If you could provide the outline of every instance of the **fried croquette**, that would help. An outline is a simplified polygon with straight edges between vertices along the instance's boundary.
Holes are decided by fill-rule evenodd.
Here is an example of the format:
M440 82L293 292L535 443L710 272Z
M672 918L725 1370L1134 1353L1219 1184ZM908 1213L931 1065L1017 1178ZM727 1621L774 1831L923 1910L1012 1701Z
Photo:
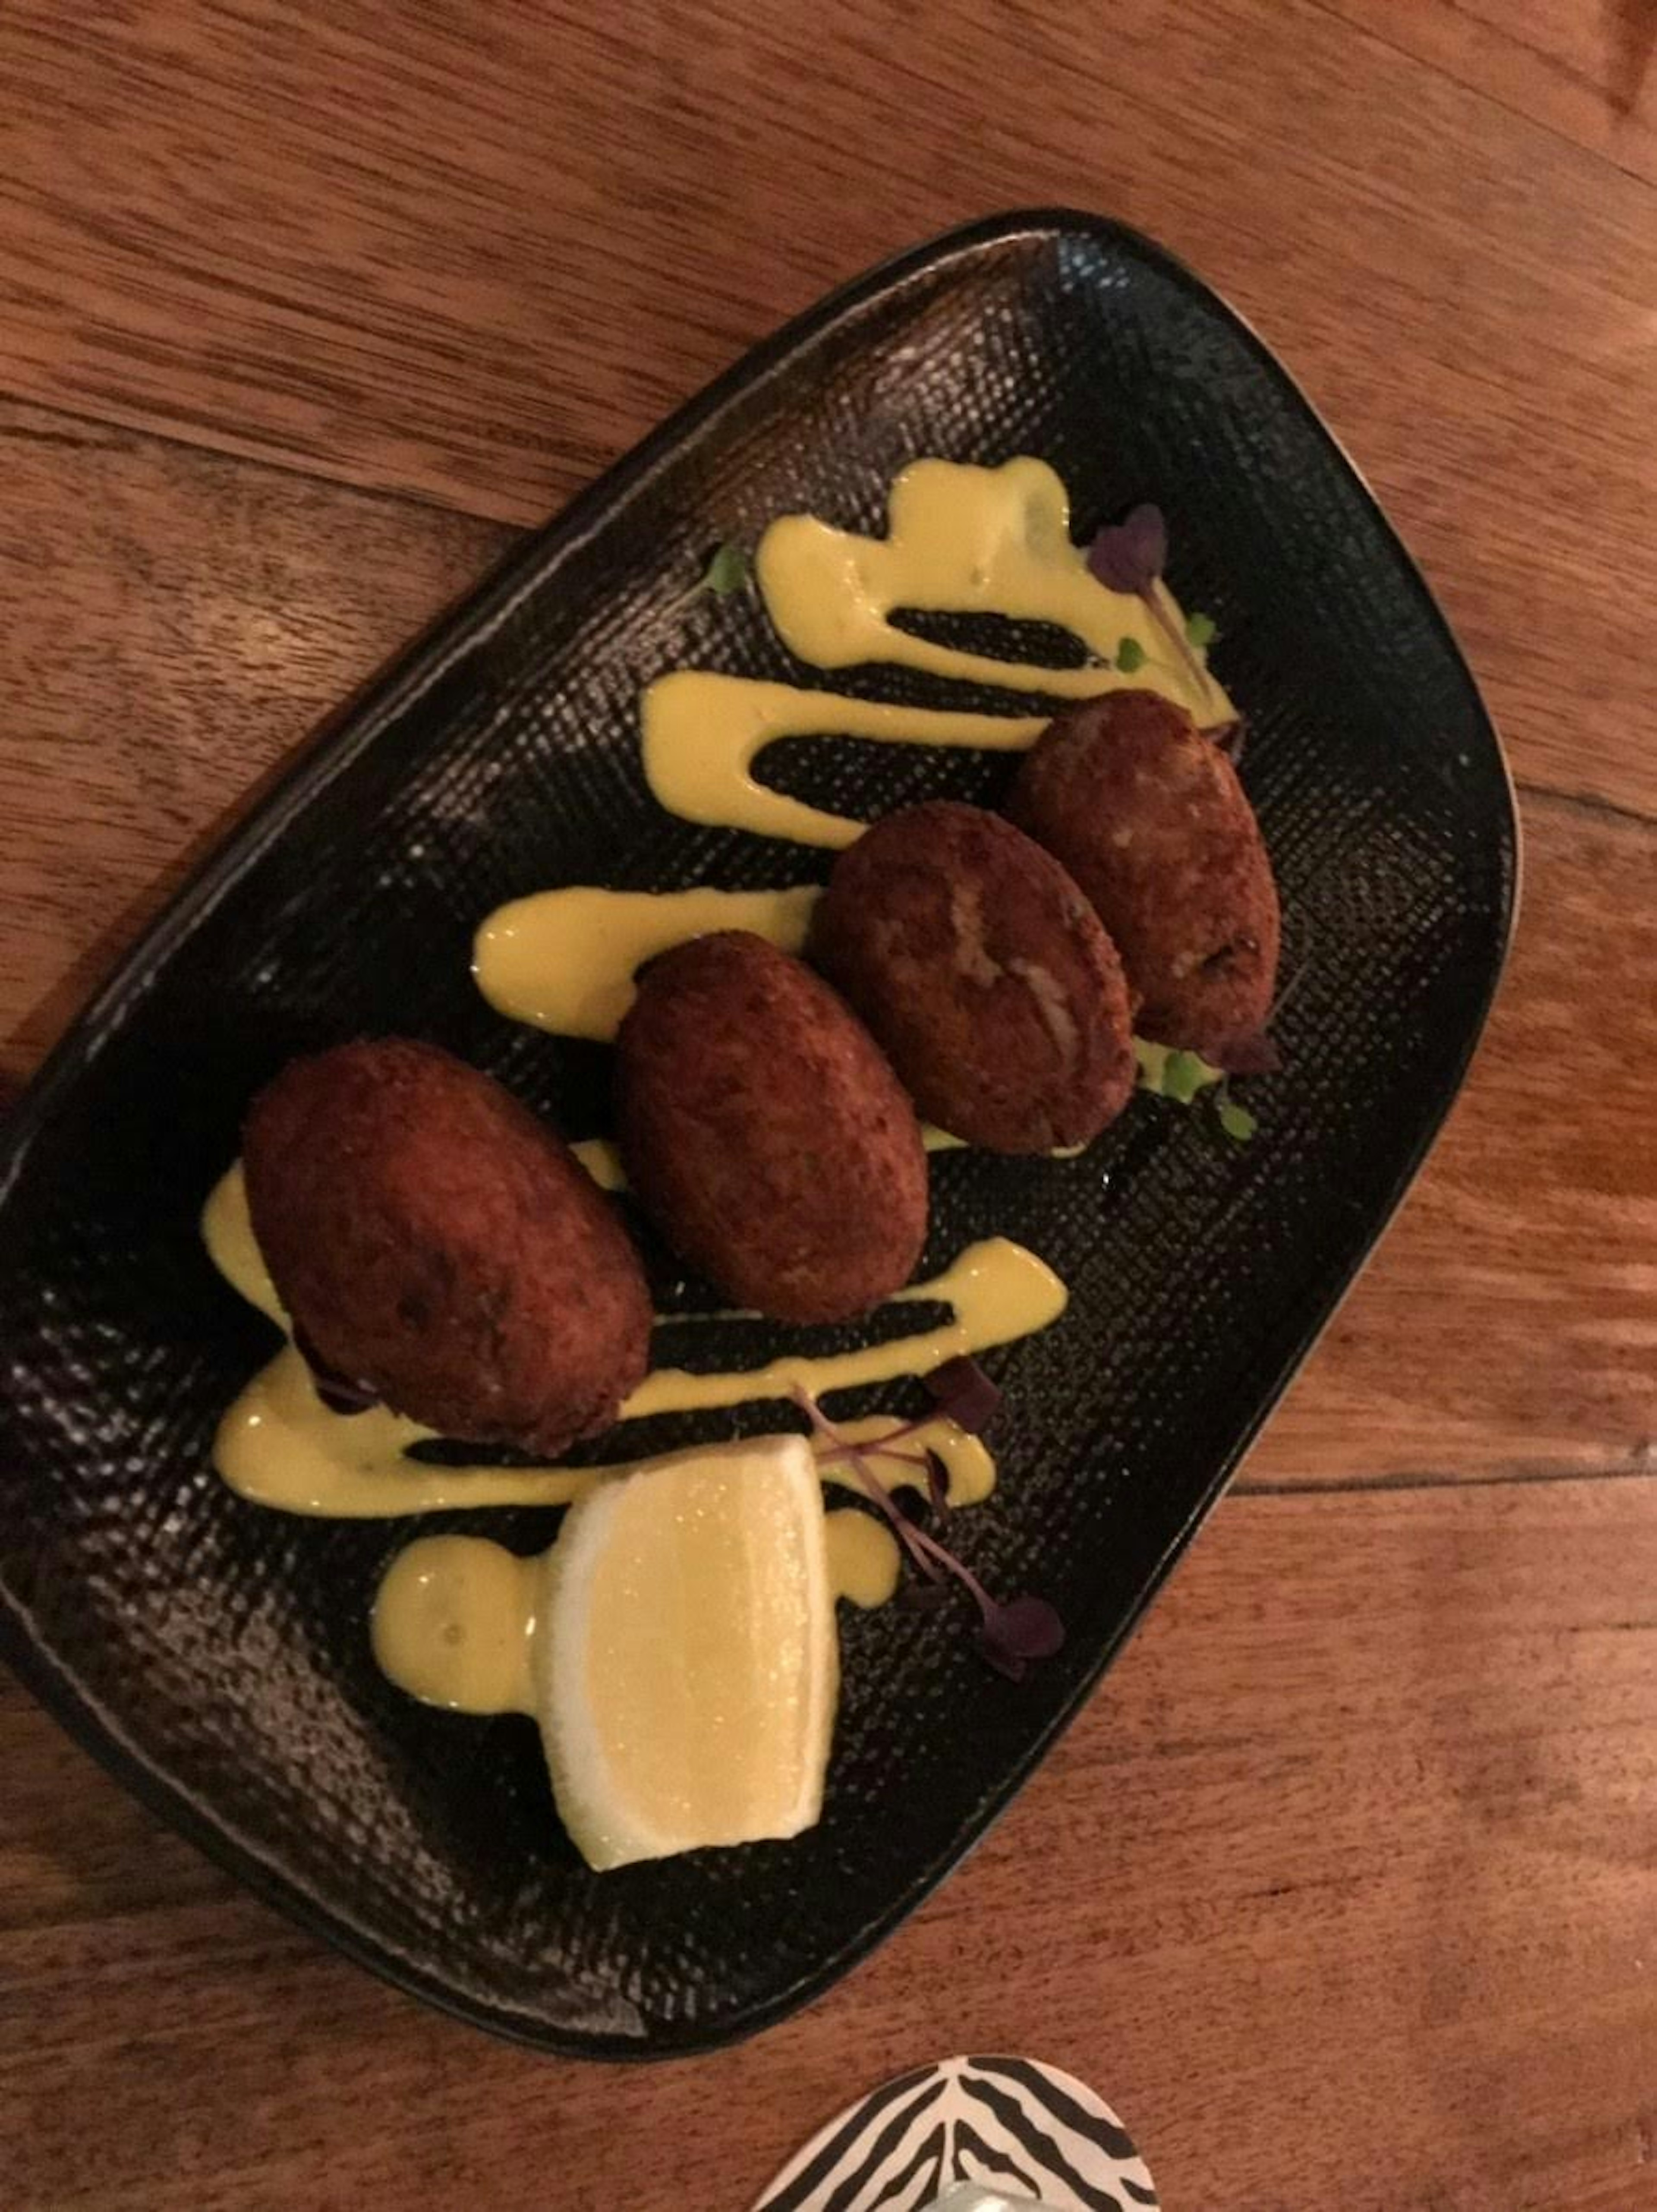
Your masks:
M1063 863L1096 908L1120 956L1137 1005L1134 1026L1150 1040L1192 1049L1223 1065L1229 1051L1260 1036L1272 1005L1280 936L1278 896L1257 823L1230 760L1181 708L1153 692L1127 690L1067 708L1047 728L1017 771L1007 808L1010 817Z
M396 1038L348 1044L289 1064L254 1102L245 1128L245 1166L252 1222L265 1261L308 1354L404 1415L458 1439L519 1446L549 1455L608 1426L646 1369L652 1310L641 1266L619 1219L564 1143L494 1080L438 1048Z
M1005 1153L1033 1153L1087 1143L1124 1109L1135 1080L1126 983L1113 943L1087 900L1059 860L1006 820L973 805L936 800L887 816L839 857L813 921L810 953L870 1028L924 1116L968 1143Z
M800 962L748 932L720 932L695 939L660 955L641 972L636 1000L620 1026L616 1069L617 1132L630 1185L671 1243L735 1303L785 1322L820 1322L846 1319L876 1305L909 1279L925 1241L927 1170L919 1125L909 1100L872 1038L831 988Z

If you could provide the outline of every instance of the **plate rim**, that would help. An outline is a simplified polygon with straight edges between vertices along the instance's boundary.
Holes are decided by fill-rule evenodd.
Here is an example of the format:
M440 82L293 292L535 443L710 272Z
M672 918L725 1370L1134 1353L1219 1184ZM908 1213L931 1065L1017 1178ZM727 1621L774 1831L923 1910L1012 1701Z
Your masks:
M831 1956L716 2027L675 2028L645 2041L611 2031L551 2030L509 2005L467 1995L361 1934L267 1861L258 1844L203 1806L143 1753L35 1635L9 1589L0 1582L0 1657L56 1722L120 1787L265 1904L380 1980L466 2024L553 2058L635 2063L691 2057L746 2041L811 2002L877 1949L987 1835L1096 1690L1373 1256L1460 1096L1509 958L1522 896L1523 843L1513 773L1496 725L1466 658L1423 571L1342 441L1247 317L1178 256L1137 228L1099 213L1052 204L1000 211L950 228L889 255L837 285L741 354L625 451L543 523L531 527L470 586L310 728L246 813L230 823L91 994L3 1116L0 1218L60 1095L129 1017L124 1010L145 969L160 966L316 797L526 592L554 578L621 499L636 490L725 410L787 369L793 357L850 313L986 248L1024 239L1078 234L1152 264L1235 330L1268 377L1341 460L1482 720L1502 781L1506 811L1495 835L1507 858L1501 929L1478 1001L1432 1106L1367 1228L1360 1251L1317 1308L1152 1567L1135 1604L1094 1652L1070 1696L998 1778L965 1837L950 1844Z

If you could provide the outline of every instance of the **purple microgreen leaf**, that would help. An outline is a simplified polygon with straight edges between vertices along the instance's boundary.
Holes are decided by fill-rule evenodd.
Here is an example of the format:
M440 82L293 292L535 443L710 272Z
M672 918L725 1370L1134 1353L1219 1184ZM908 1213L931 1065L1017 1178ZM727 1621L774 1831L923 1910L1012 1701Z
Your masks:
M974 1646L987 1663L1013 1682L1022 1682L1028 1670L1026 1662L999 1643L987 1626L981 1626L974 1633Z
M901 1601L912 1608L934 1607L946 1591L946 1575L961 1583L977 1606L982 1624L974 1641L986 1659L1012 1680L1022 1680L1028 1662L1056 1652L1065 1639L1058 1613L1043 1601L1023 1595L1004 1605L992 1598L965 1562L907 1516L906 1505L878 1476L871 1462L889 1438L859 1444L839 1431L803 1387L792 1394L815 1434L830 1448L822 1456L847 1459L910 1561L932 1589L918 1589ZM1001 1397L998 1390L969 1358L948 1362L927 1379L944 1411L964 1427L955 1401L969 1390L977 1400L984 1419L990 1418ZM929 1495L941 1513L947 1505L946 1469L939 1455L928 1449L925 1455ZM907 1424L892 1433L912 1434L925 1422ZM890 1455L907 1461L920 1455L901 1453Z
M1146 597L1163 570L1167 556L1167 532L1161 509L1146 502L1133 508L1120 524L1102 527L1096 536L1086 555L1088 570L1108 588L1126 595Z
M1064 1646L1065 1631L1059 1615L1047 1601L1025 1594L1003 1604L986 1607L975 1641L981 1656L992 1666L1015 1681L1023 1680L1029 1662L1053 1656Z
M942 1456L937 1451L929 1449L926 1454L928 1494L933 1510L941 1516L947 1512L949 1506L947 1468Z
M1281 1066L1281 1055L1274 1042L1264 1030L1247 1032L1233 1038L1213 1053L1213 1063L1229 1075L1241 1077L1265 1075L1277 1072Z
M1120 524L1103 526L1096 534L1085 556L1089 573L1109 589L1139 599L1157 624L1201 698L1208 684L1207 670L1193 645L1205 642L1214 634L1209 618L1199 616L1178 623L1170 617L1160 586L1167 560L1168 538L1164 517L1157 507L1145 502L1131 510ZM1135 640L1122 640L1114 663L1122 672L1133 673L1147 658ZM1193 641L1190 629L1208 623L1207 633Z
M960 1357L949 1360L922 1379L941 1413L969 1435L980 1436L999 1411L1003 1393L971 1358Z
M1054 1608L1042 1599L1026 1594L993 1607L985 1619L984 1630L1003 1649L1022 1661L1037 1660L1054 1656L1064 1645L1065 1636L1063 1623Z

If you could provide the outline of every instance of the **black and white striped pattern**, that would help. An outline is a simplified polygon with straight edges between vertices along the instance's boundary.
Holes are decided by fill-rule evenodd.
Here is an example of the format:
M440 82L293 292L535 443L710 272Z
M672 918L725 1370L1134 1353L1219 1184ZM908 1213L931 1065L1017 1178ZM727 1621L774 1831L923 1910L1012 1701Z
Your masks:
M974 2182L1068 2212L1155 2212L1157 2201L1150 2175L1116 2116L1094 2093L1072 2077L1033 2059L1002 2057L958 2057L901 2075L842 2113L807 2145L757 2201L751 2212L918 2212L960 2182Z

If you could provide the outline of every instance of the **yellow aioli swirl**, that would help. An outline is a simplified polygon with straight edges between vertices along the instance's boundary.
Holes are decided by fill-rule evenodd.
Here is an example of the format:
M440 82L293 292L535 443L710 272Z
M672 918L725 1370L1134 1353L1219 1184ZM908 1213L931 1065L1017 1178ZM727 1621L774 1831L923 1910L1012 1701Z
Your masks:
M982 684L1070 697L1090 697L1117 688L1156 689L1207 722L1229 718L1229 702L1211 677L1199 684L1143 600L1104 586L1088 569L1085 550L1071 541L1068 495L1058 475L1046 462L1023 456L992 469L926 458L909 465L893 483L883 539L839 530L807 514L787 515L770 524L760 542L755 568L768 614L784 643L801 659L825 670L881 662ZM1005 661L918 638L889 621L897 611L991 615L1066 629L1102 663L1114 659L1125 636L1138 642L1146 661L1130 676L1102 665L1068 668ZM1171 595L1162 590L1160 602L1178 629L1184 621Z
M382 1407L348 1416L331 1412L319 1397L306 1363L290 1344L255 1376L225 1415L215 1440L214 1462L228 1486L257 1504L296 1513L346 1518L398 1517L461 1508L563 1505L611 1468L440 1467L409 1459L411 1446L435 1440L433 1431ZM948 1360L1026 1335L1055 1320L1067 1304L1065 1285L1036 1255L1008 1239L992 1239L968 1247L943 1274L898 1293L893 1303L939 1303L952 1308L950 1319L926 1330L837 1355L785 1355L756 1370L697 1374L677 1369L656 1369L624 1402L619 1419L788 1398L798 1386L816 1397L907 1375L924 1376ZM203 1212L203 1233L210 1255L233 1288L286 1327L248 1218L244 1180L238 1165L221 1179ZM986 1452L948 1424L934 1441L949 1467L951 1492L963 1503L986 1493L994 1476ZM848 1434L867 1438L891 1423L851 1425ZM857 1482L850 1468L828 1467L826 1479ZM719 1316L681 1317L677 1325L692 1327ZM889 1480L914 1479L889 1468Z
M883 539L838 530L806 514L781 517L765 531L755 566L766 610L782 641L802 659L827 671L878 662L998 690L1081 699L1125 688L1155 690L1190 710L1203 727L1234 719L1229 696L1197 658L1188 661L1168 634L1182 636L1184 616L1163 585L1155 586L1156 615L1140 597L1110 591L1089 572L1084 550L1071 542L1068 499L1062 481L1045 462L1025 457L991 469L926 459L912 464L894 483ZM877 704L835 693L700 671L675 671L647 687L641 703L641 754L647 781L662 805L685 818L827 848L848 846L865 825L793 799L760 782L751 770L763 748L781 737L850 736L890 743L998 750L1028 749L1046 725L1046 715L1017 717ZM889 620L899 611L1003 616L1067 629L1096 657L1081 668L1005 661L914 636ZM1142 655L1131 675L1111 665L1128 639Z
M270 1274L252 1226L243 1167L239 1158L219 1179L204 1206L201 1224L203 1240L211 1263L237 1294L288 1333L288 1318Z
M951 1318L928 1330L839 1354L784 1355L754 1370L704 1375L671 1368L655 1369L622 1404L622 1419L730 1407L756 1400L788 1397L798 1388L816 1397L907 1376L925 1376L949 1360L1030 1334L1056 1321L1068 1301L1064 1283L1034 1253L1007 1238L992 1238L968 1245L943 1273L897 1292L889 1303L944 1303L953 1309Z
M889 1530L871 1516L850 1510L830 1511L826 1524L829 1577L836 1595L865 1611L885 1604L895 1593L901 1575L901 1561L897 1542Z
M768 745L782 738L825 735L860 738L883 743L991 750L1027 750L1047 724L1047 716L1013 717L871 702L834 693L699 671L675 671L647 687L640 707L641 757L647 781L659 803L685 819L825 848L845 848L861 836L865 823L810 805L759 782L751 773L753 762Z
M486 999L507 1017L559 1034L606 1041L612 1038L634 994L634 975L649 958L690 938L719 930L749 930L794 953L803 945L819 887L803 885L756 892L700 889L675 892L629 892L581 885L531 895L496 909L476 932L472 974Z
M524 1558L487 1539L443 1534L416 1540L396 1556L380 1583L372 1614L372 1646L378 1666L392 1683L423 1702L478 1717L514 1713L537 1717L536 1639L544 1607L550 1549ZM830 1582L837 1595L865 1610L886 1602L896 1590L901 1565L895 1540L880 1522L865 1513L828 1510L825 1523Z
M445 1535L419 1539L398 1554L381 1582L372 1616L372 1646L380 1670L397 1686L425 1702L476 1715L536 1713L532 1647L543 1600L547 1553L523 1558L488 1540Z

